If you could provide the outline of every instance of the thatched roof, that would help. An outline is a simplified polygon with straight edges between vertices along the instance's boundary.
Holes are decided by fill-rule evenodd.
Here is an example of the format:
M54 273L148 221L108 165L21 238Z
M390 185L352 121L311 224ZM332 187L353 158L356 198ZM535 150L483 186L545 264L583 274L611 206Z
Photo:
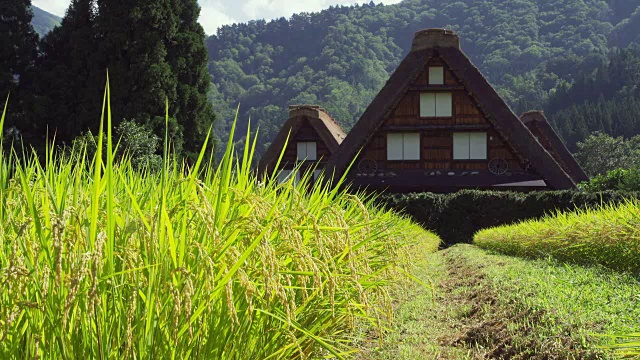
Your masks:
M573 180L535 138L529 130L513 112L487 80L460 49L459 37L455 32L441 29L427 29L416 33L412 49L399 66L353 128L325 168L336 173L334 178L340 178L361 149L370 141L390 115L411 85L425 68L429 60L435 57L440 57L460 80L488 120L522 160L526 158L551 188L560 189L576 188Z
M531 111L521 115L522 122L535 134L543 137L551 145L552 149L548 149L555 159L572 178L577 183L590 180L589 178L575 159L549 123L543 111Z
M260 171L264 171L268 167L277 161L286 143L288 138L293 138L304 123L303 119L307 119L311 125L318 134L320 138L326 145L331 153L335 152L346 137L345 132L335 120L328 114L326 110L316 105L293 105L289 107L290 113L289 118L285 123L278 134L261 159L258 167Z

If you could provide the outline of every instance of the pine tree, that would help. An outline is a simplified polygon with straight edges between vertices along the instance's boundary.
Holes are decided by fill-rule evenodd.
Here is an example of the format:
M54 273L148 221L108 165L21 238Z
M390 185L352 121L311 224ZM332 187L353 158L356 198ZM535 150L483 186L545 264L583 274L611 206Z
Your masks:
M98 40L95 23L95 0L73 0L61 24L44 37L40 45L42 55L38 62L34 91L37 95L34 112L39 125L38 133L48 131L50 135L55 135L57 141L70 141L87 130L96 130L99 123L105 74L97 65Z
M19 104L22 100L23 94L17 93L21 80L31 68L37 55L37 46L38 36L30 23L33 16L30 0L1 0L0 6L0 98L3 103L9 93L12 93L12 104ZM11 114L17 114L19 107L15 105ZM16 117L11 115L9 119L13 119Z
M197 154L205 140L208 131L215 118L212 107L207 95L210 84L210 79L207 69L208 55L205 43L205 33L198 21L200 10L197 0L172 0L173 11L178 19L177 34L167 42L168 52L168 61L178 80L177 88L176 117L184 129L184 152L187 157L192 159Z

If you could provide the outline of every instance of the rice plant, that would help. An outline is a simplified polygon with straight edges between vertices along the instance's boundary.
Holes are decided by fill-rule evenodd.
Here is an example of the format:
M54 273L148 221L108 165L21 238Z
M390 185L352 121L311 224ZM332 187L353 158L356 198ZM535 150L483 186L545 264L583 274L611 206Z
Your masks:
M544 258L551 257L560 261L589 265L600 265L616 270L640 273L640 257L637 253L640 249L640 204L634 200L620 205L608 205L598 209L589 209L551 215L539 220L525 221L515 225L498 227L479 231L474 238L474 243L483 248L494 250L510 255L534 258Z
M96 156L87 160L85 153L62 154L50 148L42 165L34 156L25 158L0 154L0 359L189 359L254 359L351 357L355 323L364 323L381 330L391 315L388 284L408 279L402 267L410 262L413 247L436 251L440 240L405 218L373 207L372 202L319 184L311 187L306 183L259 181L251 168L255 139L246 143L239 158L230 139L220 165L214 168L205 158L205 147L193 166L170 161L171 147L165 142L162 172L135 171L126 158L116 163L114 156L116 145L112 140L108 84L107 84ZM103 160L102 133L106 133L106 155Z

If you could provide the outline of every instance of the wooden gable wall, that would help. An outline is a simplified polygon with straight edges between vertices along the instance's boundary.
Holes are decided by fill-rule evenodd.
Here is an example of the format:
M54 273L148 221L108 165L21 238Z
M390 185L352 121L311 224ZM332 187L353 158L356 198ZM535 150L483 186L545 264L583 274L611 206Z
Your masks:
M311 124L310 120L307 118L303 118L299 128L288 141L281 164L281 169L293 169L297 161L297 142L316 142L317 146L317 161L311 162L309 163L323 162L330 158L331 152L329 148Z
M381 128L362 152L359 159L373 159L384 168L394 170L413 169L436 170L461 170L478 171L487 170L489 161L494 158L503 158L509 163L509 172L523 171L525 167L508 145L491 125L457 78L440 59L433 59L427 65L425 69L406 93L395 109L385 121ZM387 161L387 134L391 132L417 132L421 132L421 161ZM475 131L487 132L488 160L453 160L453 132L473 132ZM420 118L420 93L429 91L443 91L452 93L453 111L451 117L438 117ZM445 85L429 85L428 78L428 68L434 66L445 67Z

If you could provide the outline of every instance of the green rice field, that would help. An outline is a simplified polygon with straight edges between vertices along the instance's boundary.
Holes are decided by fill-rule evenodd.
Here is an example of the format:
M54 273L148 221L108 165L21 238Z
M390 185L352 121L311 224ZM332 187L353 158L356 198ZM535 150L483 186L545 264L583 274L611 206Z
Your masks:
M248 141L238 157L231 141L222 161L214 168L203 153L192 166L170 161L171 148L165 142L163 171L155 173L133 170L129 160L116 161L114 155L117 144L112 141L108 87L102 116L106 143L98 136L97 154L90 159L85 152L71 155L51 149L42 164L33 156L17 157L15 153L0 154L0 328L0 359L265 359L350 358L354 353L353 343L358 341L355 329L365 327L381 333L393 318L389 285L412 279L407 267L416 253L435 252L441 240L403 217L378 209L369 201L318 185L309 189L305 181L279 184L256 178L251 168L254 142Z

